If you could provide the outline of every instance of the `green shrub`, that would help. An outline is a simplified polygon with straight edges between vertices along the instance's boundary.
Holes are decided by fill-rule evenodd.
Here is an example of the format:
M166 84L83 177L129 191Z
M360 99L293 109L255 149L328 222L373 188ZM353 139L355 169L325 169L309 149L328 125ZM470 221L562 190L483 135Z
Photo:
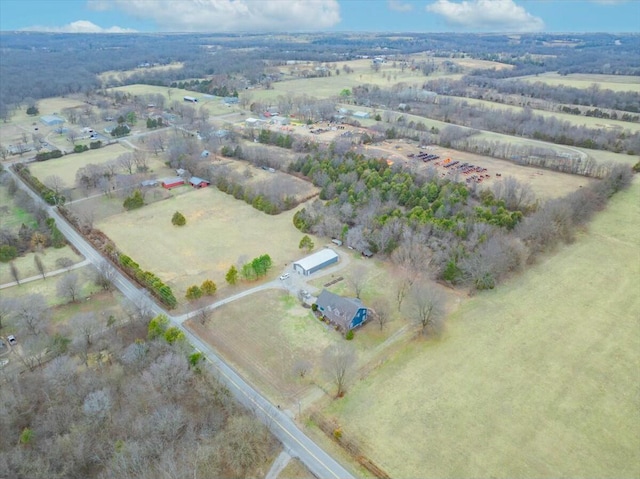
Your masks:
M175 212L171 220L173 225L178 226L184 226L186 223L186 218L179 212Z
M196 285L191 285L187 290L185 296L188 300L194 300L198 299L202 297L203 293L200 287Z
M17 256L17 251L16 247L9 245L2 245L0 248L0 262L6 263L16 258Z
M133 194L125 199L123 206L126 210L130 210L139 208L144 205L144 200L140 191L141 190L135 190Z
M348 330L345 336L346 341L347 340L353 340L354 336L354 331L352 330Z
M174 326L172 326L165 331L164 335L164 339L170 344L186 340L184 333L181 330Z
M203 282L200 289L201 289L202 294L208 296L212 296L216 293L217 289L216 283L209 279L204 281Z
M163 335L167 329L169 321L166 315L160 314L154 318L149 322L148 329L148 338L152 340L159 337Z

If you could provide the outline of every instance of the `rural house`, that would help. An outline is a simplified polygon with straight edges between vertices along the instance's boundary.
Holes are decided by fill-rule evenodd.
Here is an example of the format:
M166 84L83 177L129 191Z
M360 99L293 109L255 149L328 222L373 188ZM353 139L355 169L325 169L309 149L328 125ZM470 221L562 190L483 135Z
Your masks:
M195 188L202 188L206 187L210 185L210 182L201 178L193 176L192 176L189 181L190 184Z
M344 332L355 328L363 324L367 319L367 309L358 298L350 298L339 296L324 289L318 297L316 302L318 309L328 321L340 327Z
M335 251L329 248L326 248L293 263L293 270L299 274L306 276L308 276L315 272L332 264L338 262L339 256Z

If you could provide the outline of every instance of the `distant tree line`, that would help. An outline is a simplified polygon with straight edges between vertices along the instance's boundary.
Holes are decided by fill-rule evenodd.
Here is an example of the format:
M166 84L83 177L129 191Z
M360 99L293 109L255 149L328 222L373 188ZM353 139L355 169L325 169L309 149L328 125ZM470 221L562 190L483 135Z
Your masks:
M444 95L485 99L491 99L495 94L517 95L523 98L534 98L566 105L576 105L626 111L636 113L640 113L640 93L632 91L616 91L601 88L596 84L588 88L579 88L568 86L550 85L540 81L525 81L513 79L505 80L476 75L477 76L468 75L459 80L448 80L435 79L424 83L422 88ZM632 115L625 117L616 115L613 119L619 119L625 121L638 121L638 116Z

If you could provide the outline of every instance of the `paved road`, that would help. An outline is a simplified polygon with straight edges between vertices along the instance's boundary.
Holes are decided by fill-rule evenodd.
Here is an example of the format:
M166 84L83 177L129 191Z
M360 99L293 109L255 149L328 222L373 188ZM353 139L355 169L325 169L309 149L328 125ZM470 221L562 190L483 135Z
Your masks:
M282 443L289 454L300 459L315 476L322 479L351 479L355 477L350 473L300 430L291 418L271 403L237 373L207 344L202 341L182 324L189 315L174 317L155 303L150 304L154 314L165 314L173 324L183 332L192 346L205 355L210 364L214 366L218 373L218 379L223 382L238 401L255 413L257 417L265 423L271 431ZM18 185L32 196L37 203L44 206L51 218L55 220L58 228L88 261L97 265L103 258L83 237L78 234L54 208L46 204L41 198L28 188L14 172L8 169ZM143 291L117 270L113 284L130 300L137 301ZM281 286L271 282L213 304L218 306L260 290Z

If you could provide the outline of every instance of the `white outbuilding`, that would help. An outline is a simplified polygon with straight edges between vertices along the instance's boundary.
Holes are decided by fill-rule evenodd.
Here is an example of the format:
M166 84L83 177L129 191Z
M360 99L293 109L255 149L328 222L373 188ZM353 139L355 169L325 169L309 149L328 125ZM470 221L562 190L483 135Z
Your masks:
M319 270L324 268L339 261L339 256L332 248L325 248L317 252L293 263L293 270L299 274L304 276L308 276Z

